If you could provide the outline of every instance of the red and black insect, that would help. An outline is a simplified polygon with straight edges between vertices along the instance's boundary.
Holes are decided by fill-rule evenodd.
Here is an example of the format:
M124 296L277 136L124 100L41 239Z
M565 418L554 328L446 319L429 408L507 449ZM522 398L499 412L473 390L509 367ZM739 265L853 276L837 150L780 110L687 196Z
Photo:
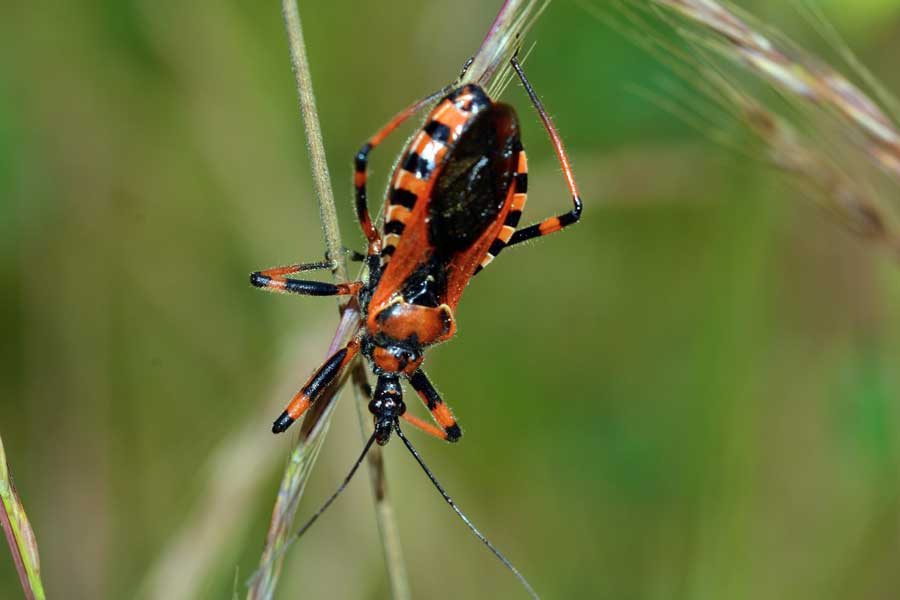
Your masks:
M290 266L255 272L250 277L252 285L273 291L314 296L356 295L363 312L359 330L350 343L326 360L273 424L273 433L283 432L305 412L360 352L367 358L378 381L369 408L374 417L377 443L387 443L398 417L436 437L454 442L462 436L457 422L421 368L426 348L453 338L456 328L454 313L467 283L507 247L560 230L580 220L582 205L565 150L552 123L516 60L511 61L550 135L575 205L569 212L517 230L527 197L527 160L520 140L518 119L512 106L492 101L480 87L468 84L451 91L431 110L421 131L411 140L392 176L385 204L383 234L375 228L367 206L366 169L370 151L438 94L425 98L398 114L360 149L355 158L356 213L368 242L367 256L368 280L340 284L295 280L287 275L331 266L326 262ZM426 405L438 427L408 414L402 398L400 379L407 379Z
M554 146L573 201L571 211L518 230L527 192L527 162L520 138L519 120L512 106L493 101L480 87L471 84L431 95L406 108L362 146L355 158L356 213L367 242L367 280L340 284L291 279L288 275L331 266L327 261L258 271L251 275L252 285L277 292L319 296L356 296L361 309L359 328L351 341L325 361L274 422L272 432L281 433L297 420L360 352L365 356L378 380L369 405L376 426L367 446L387 443L393 431L400 436L454 509L468 522L437 483L399 428L400 418L432 436L455 443L462 436L458 423L421 368L427 347L452 339L456 330L454 313L467 283L506 248L562 229L580 220L582 205L565 150L551 121L515 58L511 62L540 116ZM366 187L368 154L402 123L440 96L424 125L407 146L393 174L385 202L383 232L377 230L368 210ZM406 412L400 381L406 379L432 414L437 427ZM475 532L511 569L511 565L469 524Z

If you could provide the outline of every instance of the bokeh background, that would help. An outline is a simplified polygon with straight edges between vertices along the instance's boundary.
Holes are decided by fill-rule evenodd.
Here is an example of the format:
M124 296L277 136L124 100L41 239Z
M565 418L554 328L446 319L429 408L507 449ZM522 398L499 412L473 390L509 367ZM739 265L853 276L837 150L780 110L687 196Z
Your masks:
M900 584L900 416L896 407L900 382L900 270L894 256L853 236L780 174L724 147L632 89L666 80L668 69L576 3L558 0L537 23L527 70L567 143L586 204L583 222L572 230L506 253L472 284L459 308L459 338L429 353L428 371L465 428L462 443L450 447L413 434L426 459L463 508L547 598L827 599L896 597ZM232 0L216 3L84 1L6 4L0 26L0 434L40 544L45 585L51 598L226 598L255 569L290 437L269 434L270 421L323 358L337 318L333 300L265 295L246 284L253 269L321 258L323 250L279 4ZM363 246L351 212L351 156L362 141L401 106L451 80L479 43L501 2L329 1L300 1L324 133L347 245ZM525 593L449 511L399 443L387 447L389 482L416 598L520 598ZM385 598L388 592L367 482L363 476L288 556L281 598ZM831 20L889 90L900 90L900 1L822 3ZM551 148L521 90L512 85L503 98L520 108L531 166L529 213L534 219L565 209L568 200ZM300 511L307 515L338 483L362 445L350 394L344 396ZM786 2L758 0L741 4L819 53L834 52ZM380 187L409 127L375 155L373 182ZM5 547L0 552L0 598L18 597L18 583Z

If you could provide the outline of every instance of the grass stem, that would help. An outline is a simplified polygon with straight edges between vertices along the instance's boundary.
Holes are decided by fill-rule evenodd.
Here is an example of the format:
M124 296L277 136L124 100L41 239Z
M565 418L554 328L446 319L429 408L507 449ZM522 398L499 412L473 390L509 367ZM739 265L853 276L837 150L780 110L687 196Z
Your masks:
M14 486L7 462L3 443L0 437L0 502L3 506L0 510L0 520L25 596L26 600L43 600L45 596L41 579L39 557L37 542L21 501Z
M310 410L302 425L299 439L293 450L282 479L258 573L251 581L248 598L255 599L271 598L277 585L284 553L291 541L290 530L302 493L322 444L337 396L333 395L320 399L315 410ZM303 35L300 15L296 0L282 0L282 7L298 94L299 106L307 140L313 179L326 246L326 257L335 263L333 274L336 281L345 281L347 272L334 198L316 106ZM410 596L398 527L384 486L385 474L380 449L373 449L368 465L375 495L378 530L387 561L389 580L393 598L397 600L409 600ZM342 322L332 343L331 353L350 336L360 315L354 307L342 307ZM370 434L367 429L371 426L364 412L365 401L354 386L355 403L359 418L362 437L366 440Z

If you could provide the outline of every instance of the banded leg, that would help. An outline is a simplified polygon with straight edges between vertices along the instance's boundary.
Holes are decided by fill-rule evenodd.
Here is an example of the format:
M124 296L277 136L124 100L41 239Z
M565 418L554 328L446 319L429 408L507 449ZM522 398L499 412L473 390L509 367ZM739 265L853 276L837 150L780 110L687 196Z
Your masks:
M446 435L444 431L406 412L400 416L412 425L429 434L442 440L446 439ZM374 395L373 389L366 378L364 372L360 368L361 373L358 371L354 371L353 376L355 385L357 385L362 396L367 399L372 399Z
M410 383L422 400L440 429L411 415L404 414L402 418L425 432L450 442L456 442L463 435L449 407L443 401L422 370L417 370L409 379Z
M346 346L328 358L290 402L282 414L273 422L272 433L282 433L307 410L330 384L336 380L344 369L358 353L360 348L360 343L358 339L354 339Z
M367 194L366 190L368 157L371 150L377 146L400 125L426 105L449 92L450 88L446 87L414 103L396 115L380 130L363 145L355 156L355 168L354 181L356 200L356 210L359 223L368 242L368 256L381 255L381 237L372 220L367 205Z
M275 268L255 272L250 275L251 284L262 289L278 292L317 296L355 295L362 286L362 282L353 282L337 284L323 282L291 279L285 276L301 272L333 268L333 263L327 262L308 263Z
M559 231L564 228L575 223L580 219L582 208L582 203L568 158L559 135L549 116L545 110L534 89L527 79L515 55L511 60L511 64L522 82L524 87L536 109L552 142L572 197L573 206L572 210L559 216L549 218L537 224L515 231L507 245L514 245L530 239Z

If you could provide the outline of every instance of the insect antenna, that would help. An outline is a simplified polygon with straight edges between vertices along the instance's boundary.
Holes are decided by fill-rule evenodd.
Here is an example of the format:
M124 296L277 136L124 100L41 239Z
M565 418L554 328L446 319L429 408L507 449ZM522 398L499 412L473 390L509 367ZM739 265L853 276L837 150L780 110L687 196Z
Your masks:
M376 438L374 431L364 447L360 455L338 488L328 499L306 522L296 533L293 538L293 541L298 540L313 524L318 518L333 502L343 491L347 486L356 472L370 449Z
M395 421L394 428L397 434L441 495L454 511L479 540L483 542L490 550L515 576L526 589L530 596L536 600L541 600L536 592L520 572L472 523L468 518L457 506L426 465L418 452L400 429L399 421Z

